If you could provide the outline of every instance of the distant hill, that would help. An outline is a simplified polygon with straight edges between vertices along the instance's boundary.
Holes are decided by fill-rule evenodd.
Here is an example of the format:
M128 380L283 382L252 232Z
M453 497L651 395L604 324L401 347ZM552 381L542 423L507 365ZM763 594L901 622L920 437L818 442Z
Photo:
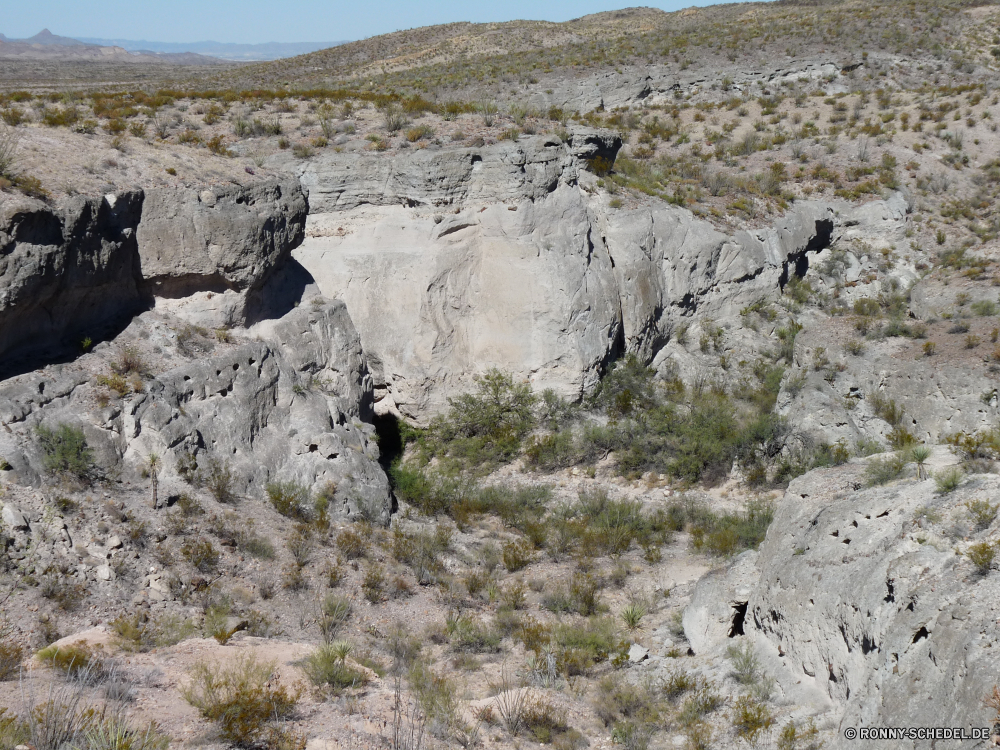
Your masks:
M62 61L88 61L182 65L216 65L225 63L222 59L190 52L131 51L119 45L107 44L97 44L53 34L46 28L33 37L22 39L13 39L0 34L0 59Z
M288 43L279 43L275 42L255 44L224 43L212 41L204 41L188 43L174 43L137 40L86 38L82 37L79 41L104 46L117 46L130 51L159 53L195 53L221 59L236 61L268 61L306 54L344 44L347 41Z

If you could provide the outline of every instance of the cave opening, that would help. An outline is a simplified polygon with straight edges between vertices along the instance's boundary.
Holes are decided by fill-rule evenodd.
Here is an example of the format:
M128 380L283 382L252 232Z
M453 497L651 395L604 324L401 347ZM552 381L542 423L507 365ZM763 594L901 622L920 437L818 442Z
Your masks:
M748 606L748 602L734 602L732 606L733 612L730 630L728 634L729 639L737 636L741 636L745 634L744 627Z

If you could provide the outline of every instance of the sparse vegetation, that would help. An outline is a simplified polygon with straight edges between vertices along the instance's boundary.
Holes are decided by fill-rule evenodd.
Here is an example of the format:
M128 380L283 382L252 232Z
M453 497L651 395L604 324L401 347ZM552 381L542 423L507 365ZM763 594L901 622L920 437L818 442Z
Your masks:
M201 713L203 717L218 724L221 736L227 741L242 746L251 746L263 742L272 747L288 739L288 730L270 723L289 717L295 709L300 697L300 690L283 685L275 672L276 663L263 661L251 650L235 656L228 664L201 664L192 669L190 683L183 691L184 698Z
M66 423L60 423L54 429L43 425L36 428L36 434L44 456L44 466L50 472L58 476L74 479L87 484L93 478L95 469L93 455L82 429Z

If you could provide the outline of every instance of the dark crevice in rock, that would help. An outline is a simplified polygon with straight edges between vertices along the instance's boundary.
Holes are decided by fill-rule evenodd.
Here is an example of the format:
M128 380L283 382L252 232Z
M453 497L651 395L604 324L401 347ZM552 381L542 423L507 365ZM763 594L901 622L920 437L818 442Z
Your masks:
M748 601L734 602L732 606L733 614L731 625L728 635L729 638L744 635L744 627L748 606Z
M834 225L832 220L824 219L815 221L815 232L802 250L791 254L783 264L782 272L779 278L779 287L783 290L794 274L797 278L804 278L809 268L808 254L821 251L829 247L832 241Z

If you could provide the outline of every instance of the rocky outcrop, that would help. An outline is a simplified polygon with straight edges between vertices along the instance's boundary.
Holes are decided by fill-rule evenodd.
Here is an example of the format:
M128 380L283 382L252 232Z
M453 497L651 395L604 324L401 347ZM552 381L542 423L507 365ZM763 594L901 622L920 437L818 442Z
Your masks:
M174 304L188 317L201 324L215 327L245 324L252 311L248 310L270 276L289 256L290 250L302 242L308 205L302 190L295 180L259 182L250 186L209 189L201 191L163 189L146 191L137 235L142 292L169 307L167 300L184 299L183 305Z
M65 337L78 341L105 324L135 312L140 305L138 261L135 231L140 219L143 196L140 191L101 198L73 197L60 207L53 208L37 200L4 196L0 206L0 356L16 348L44 342L54 343Z
M195 192L170 190L136 191L97 198L72 197L56 207L31 199L4 196L0 209L0 355L22 347L55 347L65 338L77 345L83 337L96 337L105 325L125 320L156 298L187 296L187 316L204 325L218 326L242 323L265 282L302 239L308 205L295 180Z
M994 573L979 574L964 554L971 544L992 538L995 521L987 528L975 527L963 503L974 498L993 496L1000 488L996 475L976 475L950 496L937 495L933 481L905 480L890 486L860 490L864 463L854 462L848 466L814 471L790 483L758 554L740 557L728 573L703 578L684 617L685 628L697 653L720 650L742 631L774 668L779 685L794 690L807 686L825 693L834 704L839 725L833 747L850 747L841 730L846 727L875 726L989 727L995 713L981 704L1000 674L1000 651L995 646L1000 633L993 604L1000 590L1000 581ZM927 747L931 744L895 741L872 747ZM954 747L979 747L980 742L953 742Z
M372 386L357 335L342 303L315 298L282 318L257 327L254 338L220 348L158 374L137 391L106 407L95 407L95 386L86 369L110 350L108 344L74 363L9 379L0 385L0 452L22 484L39 484L48 474L34 433L38 424L53 428L66 422L83 430L103 476L134 472L151 452L161 456L164 482L180 484L179 469L193 459L206 476L213 465L229 472L235 494L261 498L269 481L295 481L317 491L335 487L333 516L345 518L360 515L387 523L391 506L388 481L379 464L373 426L361 420L371 414ZM158 312L141 314L123 334L126 340L136 338L168 343L171 330L157 321Z
M583 113L598 109L612 110L621 107L645 106L670 102L677 96L704 89L718 90L721 97L757 86L779 86L785 82L818 81L831 93L848 89L844 74L865 64L860 61L844 64L828 57L798 58L782 66L747 67L742 61L735 64L720 60L685 66L679 71L676 66L662 65L625 66L617 70L595 73L578 79L559 77L540 85L529 95L528 105L545 112L550 106ZM876 54L866 64L875 62Z
M726 235L686 210L654 202L629 210L613 209L598 192L584 160L613 157L621 142L604 132L580 128L563 141L549 134L475 149L425 149L396 156L328 153L302 166L302 182L309 189L312 211L306 241L293 253L327 297L344 299L371 363L378 409L422 422L446 406L448 397L470 386L473 375L495 366L530 380L537 391L551 388L564 397L578 398L594 385L610 361L628 351L652 361L679 327L699 318L735 316L745 306L777 291L793 275L809 265L807 259L849 231L847 206L802 201L769 228Z

